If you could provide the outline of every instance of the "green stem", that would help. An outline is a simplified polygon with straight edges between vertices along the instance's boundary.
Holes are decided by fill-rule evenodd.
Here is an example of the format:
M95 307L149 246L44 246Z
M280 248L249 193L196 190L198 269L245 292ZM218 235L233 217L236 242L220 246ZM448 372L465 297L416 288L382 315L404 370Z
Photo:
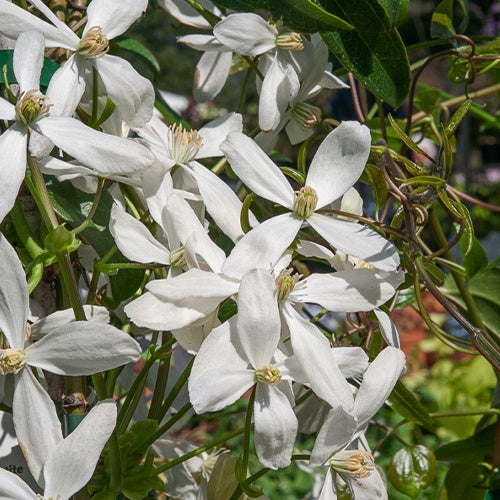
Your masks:
M170 367L171 355L161 359L160 361L154 388L152 402L148 414L148 418L152 419L156 419L161 409L163 399L167 385ZM164 333L163 335L162 344L163 344L172 339L171 335Z
M236 110L237 114L242 112L246 97L248 85L250 77L252 74L252 67L249 67L246 72L242 86L242 87L238 104Z
M29 226L26 219L25 215L19 202L17 199L9 215L12 221L17 234L20 240L32 258L35 258L42 254L44 250L38 242L36 237Z
M429 413L430 418L435 418L460 417L466 416L485 415L500 415L500 410L495 408L488 408L490 409L478 410L452 411L444 412L439 412Z
M185 0L188 4L196 10L211 26L213 26L218 23L221 19L217 16L211 12L207 10L200 4L197 1L193 0Z
M174 385L172 389L167 397L164 402L161 408L158 412L157 418L160 422L162 420L170 408L175 399L183 387L187 380L190 374L192 366L194 362L194 357L188 364Z
M92 92L93 96L92 101L92 109L91 124L96 123L98 118L99 91L98 87L99 77L98 73L95 67L93 67L92 80Z
M481 316L467 287L466 281L462 275L456 270L450 268L450 272L464 301L470 316L472 323L477 327L484 330L484 325ZM441 247L446 247L448 242L440 223L435 210L431 210L429 220L430 224L436 238L437 244ZM451 262L456 262L456 261L450 249L443 254L446 259Z
M241 473L246 475L247 473L249 460L250 450L251 433L252 425L252 418L254 406L255 396L256 390L256 386L254 386L251 393L249 398L248 403L245 421L245 426L244 447L241 465Z
M156 473L160 474L202 453L242 434L245 432L245 427L237 430L222 437L212 441L208 444L200 447L176 459L174 459L165 464L161 466L156 468Z

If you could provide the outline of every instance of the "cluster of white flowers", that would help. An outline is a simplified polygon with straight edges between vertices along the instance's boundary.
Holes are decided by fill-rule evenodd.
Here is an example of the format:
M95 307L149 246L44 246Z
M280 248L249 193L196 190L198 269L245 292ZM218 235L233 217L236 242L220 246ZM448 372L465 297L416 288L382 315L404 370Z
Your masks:
M165 122L153 113L154 89L126 60L108 54L109 41L125 32L147 8L147 0L91 0L81 38L57 18L41 0L29 0L46 21L6 0L0 0L0 34L15 40L14 71L20 89L14 104L0 97L0 117L9 126L0 137L0 222L14 206L29 157L35 158L44 173L91 183L95 176L132 185L148 211L149 224L130 212L119 193L110 215L109 228L121 253L133 262L165 266L169 273L147 282L145 293L124 305L124 312L136 326L155 331L171 331L179 346L195 357L188 384L190 402L197 413L220 411L252 389L256 456L264 466L274 469L289 466L298 429L318 433L309 464L329 467L319 498L336 498L336 488L347 486L354 498L384 498L388 494L363 434L370 420L385 402L404 368L405 359L389 316L379 307L392 298L403 279L397 250L387 239L357 220L328 213L337 210L361 216L363 203L353 187L362 173L371 150L370 129L356 122L343 122L324 138L310 163L303 186L292 185L267 153L283 128L294 145L307 139L321 120L321 110L308 102L322 90L346 86L330 72L327 49L319 36L303 36L253 14L229 14L214 27L211 35L187 35L178 40L204 53L196 69L194 94L200 101L213 99L223 88L235 53L257 62L260 132L254 140L243 133L243 116L232 112L196 131ZM12 405L16 433L33 476L44 491L43 498L67 499L89 481L101 452L115 425L116 404L108 400L97 404L73 433L63 439L55 408L44 387L42 370L61 375L91 375L138 360L141 348L131 336L102 321L75 322L70 310L35 339L25 334L29 310L25 273L13 247L0 235L0 328L6 341L0 350L1 386L13 384L13 398L4 397L3 402ZM361 347L334 347L323 332L301 313L307 303L338 313L375 311L387 346L370 362ZM201 161L223 155L248 192L270 201L277 215L260 221L225 182ZM92 89L97 83L100 110L108 98L116 105L113 115L97 130L80 120L74 110L92 110ZM68 57L52 78L44 95L38 86L45 48L66 49ZM33 499L37 495L16 476L0 469L0 497ZM210 25L182 2L162 0L159 4L184 23L204 28ZM297 256L319 260L328 271L301 276L292 266ZM207 216L235 244L228 256L209 236ZM237 313L222 323L218 319L219 306L230 298L236 303ZM295 407L296 396L306 391L313 395ZM242 210L246 215L249 227L241 227ZM171 491L176 480L170 478L166 488ZM208 1L200 3L220 14Z

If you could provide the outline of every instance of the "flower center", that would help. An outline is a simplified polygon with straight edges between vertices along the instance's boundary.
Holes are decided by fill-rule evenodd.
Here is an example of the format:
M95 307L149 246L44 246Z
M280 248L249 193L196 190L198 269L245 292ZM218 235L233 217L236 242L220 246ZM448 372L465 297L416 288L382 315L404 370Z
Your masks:
M303 42L303 38L301 34L293 32L283 33L276 36L276 44L277 48L284 50L289 50L294 51L303 50L304 47Z
M169 156L178 164L184 164L194 160L203 144L203 139L196 130L189 131L185 130L182 124L174 124L168 127L166 142L166 147L169 153Z
M316 208L318 200L318 196L316 192L312 187L308 186L304 186L299 190L294 193L295 197L293 207L293 209L298 216L302 218L307 218L311 216L314 212Z
M23 368L26 363L26 357L24 351L20 349L14 349L9 348L0 350L0 372L4 375L10 373L16 374Z
M329 464L335 471L349 475L351 477L360 479L370 476L375 468L374 460L372 454L368 452L360 450L344 450L337 453L329 460Z
M279 274L275 281L277 291L278 295L278 300L282 300L286 298L291 292L294 288L296 284L300 279L301 275L297 273L293 274L293 269L283 269Z
M173 267L181 268L186 266L187 264L185 253L185 248L186 247L182 246L177 249L170 252L170 256L169 257L170 261L170 265Z
M279 369L272 365L268 365L262 369L260 369L255 371L255 377L257 381L269 384L269 385L274 386L278 385L281 381L281 375Z
M19 96L15 108L16 116L16 120L24 125L28 125L43 117L48 116L51 105L45 102L46 98L39 90L34 89L21 93Z
M89 29L81 40L78 49L79 54L88 58L99 58L106 54L109 50L109 42L107 38L104 34L101 27L97 26L94 26Z
M291 111L291 116L303 129L308 130L312 129L316 124L320 123L322 118L322 114L320 108L312 105L308 103L300 102L294 105Z

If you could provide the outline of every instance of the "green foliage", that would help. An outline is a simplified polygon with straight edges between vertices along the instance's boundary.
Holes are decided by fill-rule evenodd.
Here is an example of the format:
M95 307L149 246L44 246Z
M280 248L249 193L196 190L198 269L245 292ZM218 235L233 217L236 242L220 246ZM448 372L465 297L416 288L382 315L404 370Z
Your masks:
M416 498L422 490L428 487L435 478L437 466L436 459L432 451L423 445L418 445L410 447L405 447L396 452L392 458L388 470L390 479L393 485L400 491L406 494L412 498Z
M374 199L376 206L376 213L378 213L386 201L388 194L388 188L385 180L382 173L379 168L375 165L368 163L365 168L361 177L360 176L360 181L370 185L371 186Z
M468 237L464 233L460 239L460 248L463 264L466 270L467 278L469 279L479 272L486 268L488 264L488 258L483 248L475 236L472 239L472 246L468 249Z
M112 49L120 49L128 51L138 55L144 59L151 67L156 73L160 71L160 66L158 61L151 51L143 44L136 39L123 37L113 40Z
M0 68L1 70L5 64L7 67L7 80L9 84L16 83L16 79L13 70L13 55L14 51L7 49L2 49L0 52ZM40 85L43 87L47 87L49 83L52 76L59 67L57 63L51 59L47 57L45 57L40 79ZM3 81L3 77L0 81L4 82Z
M457 33L461 33L466 29L469 19L468 4L467 0L442 0L436 8L432 16L431 27L431 36L434 38L448 38L453 36Z
M377 0L384 8L390 20L391 26L397 26L403 23L406 17L409 5L409 0Z

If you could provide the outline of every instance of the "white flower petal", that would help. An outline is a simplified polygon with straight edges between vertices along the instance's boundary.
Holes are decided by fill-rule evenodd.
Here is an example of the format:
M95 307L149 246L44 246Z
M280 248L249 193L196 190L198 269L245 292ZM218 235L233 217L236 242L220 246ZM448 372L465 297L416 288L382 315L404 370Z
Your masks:
M237 328L237 336L248 359L254 368L262 369L270 362L277 347L280 337L281 325L278 307L275 281L270 271L266 271L262 269L256 269L247 273L242 277L238 295L238 314L236 318Z
M376 466L372 473L367 477L359 479L355 478L348 482L345 476L346 481L348 484L352 497L358 500L388 500L387 488L386 484L379 471Z
M317 436L310 460L310 465L319 466L326 462L330 457L343 448L352 440L352 437L358 427L356 419L351 415L344 411L340 406L330 411L326 420Z
M333 407L341 406L348 411L353 408L354 402L351 389L337 365L328 341L316 327L297 313L289 303L285 303L281 310L290 332L292 348L295 355L301 364L304 371L308 377L310 386L314 393Z
M60 117L47 117L35 123L33 128L47 137L57 146L72 156L82 164L91 168L102 174L123 174L136 172L147 169L153 161L153 157L147 148L133 140L114 136L97 131L72 118Z
M229 15L215 26L213 32L219 41L236 52L243 55L258 55L268 51L275 47L276 37L277 34L275 29L261 17L252 13L239 13Z
M240 278L244 274L250 270L258 268L272 268L281 257L284 252L294 239L303 222L291 213L286 213L267 220L253 229L240 239L226 260L222 268L222 272L229 276Z
M287 123L285 128L286 132L291 144L294 145L302 142L313 134L313 128L305 128L300 125L296 120L292 119Z
M147 285L147 289L161 299L171 302L178 306L198 308L204 301L213 302L216 306L221 301L233 294L237 292L239 285L237 281L227 278L222 275L198 269L192 269L174 278L163 279L151 281Z
M197 303L198 309L178 306L160 299L151 293L147 292L137 299L131 302L125 306L124 310L127 315L137 326L149 328L153 330L172 330L182 328L192 324L208 316L214 309L210 303L207 308L206 312L201 305Z
M78 47L79 39L66 25L66 29L57 28L33 15L26 10L21 8L14 4L7 1L0 1L0 31L4 35L10 38L17 39L21 33L30 30L38 31L44 35L46 47L59 47L74 50ZM33 0L32 3L38 7L42 0Z
M0 468L0 500L36 500L38 497L24 481L16 474L9 472L1 467Z
M13 411L14 425L17 438L31 472L35 480L40 484L42 473L42 469L50 452L63 438L61 428L53 402L37 380L29 368L24 368L15 379L15 389L13 401Z
M232 52L212 51L208 51L201 56L195 68L193 88L193 96L197 102L201 103L213 100L219 94L226 82L231 68L232 60Z
M25 350L28 364L61 375L89 375L114 368L139 359L141 351L139 344L130 336L113 326L94 322L77 321L58 327Z
M390 346L384 349L375 359L370 365L364 375L363 380L356 395L354 408L354 412L359 422L359 429L362 429L368 422L378 411L389 396L395 385L401 375L405 365L405 354L400 349Z
M23 348L24 344L26 324L29 312L28 292L25 275L20 261L16 253L5 236L0 233L0 329L5 336L11 348Z
M320 305L328 310L338 312L353 312L370 311L389 300L395 294L395 287L388 278L386 273L381 273L373 269L355 269L333 273L313 273L300 282L301 286L292 291L289 297L291 301L314 303Z
M328 261L334 256L333 252L327 248L314 242L307 240L299 240L296 250L298 253L306 257L314 257Z
M210 52L227 52L231 53L231 50L218 41L217 38L212 35L206 34L191 34L183 36L177 37L177 43L183 43L192 48L199 51Z
M55 328L76 320L73 309L60 310L38 320L35 323L31 324L31 335L34 340L38 340L49 333ZM89 305L84 305L83 307L87 320L106 324L109 323L110 317L107 309L103 306Z
M57 29L57 31L67 39L67 43L70 44L74 51L78 46L79 42L79 38L73 31L65 22L61 21L51 9L41 0L30 0L30 3L34 5ZM37 29L37 31L44 32ZM47 38L46 34L44 38Z
M233 170L244 183L256 194L290 209L293 207L294 195L293 189L281 171L269 158L253 140L243 134L235 132L230 134L222 144L221 149L226 156Z
M329 243L337 249L350 255L361 259L379 269L386 271L393 271L399 266L399 256L397 251L393 244L373 230L363 225L347 221L340 220L321 214L315 213L307 219L310 225Z
M194 251L201 256L212 270L219 271L225 259L225 253L211 239L188 202L179 195L174 192L167 201L165 208L165 215L168 219L179 240L185 244L192 235L196 237Z
M151 82L139 74L128 61L118 57L107 54L101 58L94 59L93 62L105 87L107 93L120 112L124 121L131 127L142 127L151 119L155 100L154 89Z
M56 498L67 499L86 485L93 473L102 450L109 438L115 426L117 413L115 401L105 400L95 406L72 433L62 441L50 452L44 467L45 488L44 493L44 498Z
M143 223L127 213L118 205L114 204L111 211L109 226L110 231L121 253L130 260L135 262L146 263L152 262L167 265L170 263L169 250L156 240Z
M197 181L199 190L208 212L220 229L234 242L240 239L244 234L240 222L240 218L242 203L231 188L221 179L207 168L196 162L191 163L192 173L195 177ZM249 211L250 224L255 227L258 223L253 214Z
M205 29L211 29L210 23L193 8L182 0L157 0L160 6L173 17L182 23L196 28ZM220 11L208 0L198 0L198 3L208 10L216 15L220 15Z
M230 133L235 132L242 133L243 126L242 115L238 113L230 113L209 122L198 131L203 140L203 144L196 157L198 159L220 156L224 154L220 149L220 145Z
M400 348L400 341L398 331L395 324L391 319L389 315L380 309L375 309L374 312L376 316L379 323L380 329L382 336L387 344L396 348Z
M336 347L332 349L332 353L342 374L346 378L353 378L362 377L369 365L369 359L364 350L360 347Z
M272 469L287 467L290 463L298 425L297 419L288 399L284 393L278 387L274 387L264 383L257 383L254 407L255 435L254 439L257 456L263 465Z
M49 113L53 116L71 116L76 109L80 101L85 90L85 81L83 77L85 70L85 61L75 53L54 73L49 83L46 94L48 101L52 106Z
M344 122L327 136L318 149L309 168L306 180L306 184L314 188L318 195L318 208L323 207L343 195L359 178L364 168L370 152L371 136L367 127L356 122Z
M212 331L202 344L193 364L188 384L190 400L196 412L201 413L208 411L218 411L233 403L247 390L255 384L254 371L248 369L248 363L235 348L234 343L231 338L231 329L234 329L234 322L230 320Z
M164 229L168 236L168 229L164 227L163 212L169 196L173 193L173 182L170 174L161 162L156 161L143 173L143 190L150 213L154 220ZM176 244L172 242L171 245Z
M24 178L26 166L27 131L18 124L15 124L0 136L0 184L2 192L0 198L0 223L12 208L17 197L18 192Z
M108 39L114 38L124 33L132 24L136 20L143 15L147 8L148 0L92 0L89 5L86 12L88 17L88 20L83 33L84 36L86 31L92 27L97 26L101 28Z
M294 91L298 78L291 66L283 62L281 57L277 54L265 75L261 87L259 101L259 126L263 132L268 132L277 128L286 109L293 96Z
M44 40L43 35L35 31L27 31L20 34L16 42L13 59L14 73L22 93L33 89L38 90L40 77L44 59Z
M15 118L15 106L6 100L4 98L0 97L0 119L5 120L14 120Z

